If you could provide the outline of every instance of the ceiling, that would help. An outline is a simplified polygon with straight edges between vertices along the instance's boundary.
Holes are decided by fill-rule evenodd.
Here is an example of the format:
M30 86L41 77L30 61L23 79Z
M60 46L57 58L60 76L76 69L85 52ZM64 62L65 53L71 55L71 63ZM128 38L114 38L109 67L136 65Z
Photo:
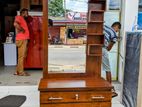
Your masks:
M16 11L19 10L20 6L20 0L0 0L0 6L1 8L0 9L4 16L15 16L16 15Z

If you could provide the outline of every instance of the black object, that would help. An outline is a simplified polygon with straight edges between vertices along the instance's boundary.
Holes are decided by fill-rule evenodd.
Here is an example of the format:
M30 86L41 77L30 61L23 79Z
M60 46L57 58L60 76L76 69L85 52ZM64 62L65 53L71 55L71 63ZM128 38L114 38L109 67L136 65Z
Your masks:
M140 32L128 32L126 38L127 36L126 41L127 39L126 44L126 50L125 65L124 76L123 91L123 95L122 102L125 107L136 107L137 105L137 97L138 85L139 71L140 57L141 41L142 37L142 33Z
M26 96L16 95L10 95L5 97L1 99L0 100L0 107L20 107L26 100Z

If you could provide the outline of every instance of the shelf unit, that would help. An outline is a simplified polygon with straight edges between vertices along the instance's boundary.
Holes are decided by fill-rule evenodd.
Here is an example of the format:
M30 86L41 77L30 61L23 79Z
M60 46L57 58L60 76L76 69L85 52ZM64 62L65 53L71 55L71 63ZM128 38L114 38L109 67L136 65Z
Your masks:
M104 23L104 12L106 8L106 1L104 0L89 0L88 3L88 13L87 30L87 42L86 59L87 59L86 62L86 67L88 68L88 65L90 69L88 69L87 68L87 72L89 72L93 69L95 70L91 72L93 73L91 74L93 74L97 77L101 77L101 69L102 51L102 47L104 43L103 25ZM98 66L94 66L95 64L100 65Z

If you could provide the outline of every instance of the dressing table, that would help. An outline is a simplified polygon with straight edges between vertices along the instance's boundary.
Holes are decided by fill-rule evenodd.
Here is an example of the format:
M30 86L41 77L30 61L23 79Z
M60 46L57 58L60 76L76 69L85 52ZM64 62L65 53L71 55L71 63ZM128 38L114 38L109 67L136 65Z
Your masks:
M111 84L101 77L101 72L102 50L102 46L104 41L103 26L103 20L106 3L106 0L88 0L88 10L87 29L87 33L86 54L86 69L85 73L50 73L50 71L48 71L48 30L47 32L48 26L48 0L42 0L43 4L43 48L43 55L44 59L43 66L43 77L40 81L39 85L40 97L40 107L111 107L111 99L112 94L111 90L112 88Z

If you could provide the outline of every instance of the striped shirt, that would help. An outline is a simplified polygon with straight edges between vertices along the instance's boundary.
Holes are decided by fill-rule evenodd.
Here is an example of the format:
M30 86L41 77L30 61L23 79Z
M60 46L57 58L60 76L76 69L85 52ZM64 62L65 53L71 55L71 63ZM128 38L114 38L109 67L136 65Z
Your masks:
M112 28L105 25L104 26L104 40L105 38L104 46L107 47L109 43L110 42L114 42L114 44L117 40L117 34L116 33Z

